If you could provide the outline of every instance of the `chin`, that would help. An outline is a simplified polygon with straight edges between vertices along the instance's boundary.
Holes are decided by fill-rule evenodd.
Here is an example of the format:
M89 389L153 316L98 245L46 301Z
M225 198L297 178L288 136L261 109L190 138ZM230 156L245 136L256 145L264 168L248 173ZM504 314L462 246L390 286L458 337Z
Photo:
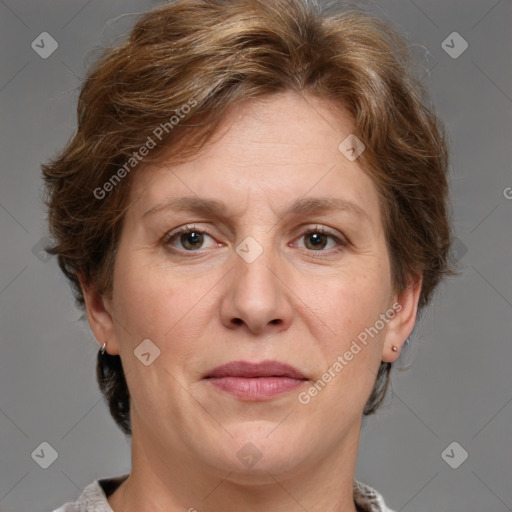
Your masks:
M304 446L310 447L307 437L300 439L300 434L285 426L274 423L262 422L253 422L252 428L248 428L247 424L241 425L239 429L227 428L234 435L229 440L227 445L220 447L221 451L220 458L215 458L214 465L219 465L220 460L223 470L232 472L245 482L252 482L256 476L262 476L262 482L268 483L269 473L275 475L290 472L299 465L306 455Z

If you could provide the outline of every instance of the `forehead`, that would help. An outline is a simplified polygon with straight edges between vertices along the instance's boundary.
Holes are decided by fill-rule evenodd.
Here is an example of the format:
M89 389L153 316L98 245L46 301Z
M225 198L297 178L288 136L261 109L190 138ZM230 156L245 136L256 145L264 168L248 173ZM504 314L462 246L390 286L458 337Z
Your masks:
M310 96L301 96L291 93L281 93L240 104L232 108L214 136L194 158L178 165L166 164L144 166L135 174L132 189L135 208L144 212L165 201L182 196L214 197L239 206L239 215L248 202L266 203L273 209L280 209L281 203L289 203L308 196L321 196L338 197L357 204L371 215L378 217L378 198L371 178L362 170L357 161L349 161L339 149L340 143L353 132L353 124L349 115L333 103Z

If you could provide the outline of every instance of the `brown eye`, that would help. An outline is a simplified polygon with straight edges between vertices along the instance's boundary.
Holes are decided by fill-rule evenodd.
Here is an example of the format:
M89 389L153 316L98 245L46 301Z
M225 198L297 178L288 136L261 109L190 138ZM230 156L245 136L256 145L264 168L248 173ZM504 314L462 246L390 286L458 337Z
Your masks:
M178 230L176 230L167 235L163 241L164 245L173 250L181 252L193 252L214 247L217 244L211 235L195 227L192 226L188 227L184 227Z
M202 245L204 241L204 236L202 233L195 231L184 233L180 235L180 241L182 245L185 249L190 250L199 249Z
M348 242L344 236L321 226L317 226L304 232L296 241L293 245L301 249L308 251L317 252L318 256L323 255L330 255L334 252L342 250L348 246Z
M305 245L307 249L312 250L316 250L323 249L327 245L329 236L323 233L316 232L312 232L305 235Z

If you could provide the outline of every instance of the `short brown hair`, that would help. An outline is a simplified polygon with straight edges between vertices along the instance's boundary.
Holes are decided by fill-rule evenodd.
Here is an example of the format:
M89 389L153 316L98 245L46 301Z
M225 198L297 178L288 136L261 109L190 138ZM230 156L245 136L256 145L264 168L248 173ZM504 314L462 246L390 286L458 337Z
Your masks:
M56 244L48 251L57 255L60 267L70 281L79 307L84 308L84 299L78 276L104 294L111 295L115 255L135 166L126 165L143 146L158 140L144 158L144 162L157 162L164 157L177 162L192 157L211 138L231 106L251 99L285 91L314 95L347 109L353 120L355 133L367 147L359 159L362 169L370 175L379 191L394 286L397 291L403 290L412 276L422 276L423 282L418 308L426 307L440 278L451 273L448 263L451 232L447 211L447 146L444 131L411 67L406 43L390 25L359 10L339 10L334 2L327 6L304 0L178 0L142 15L124 42L105 51L88 73L78 101L78 128L73 138L58 156L42 167L45 180L50 232ZM131 433L129 395L119 356L98 355L98 380L115 420L125 433ZM383 400L388 384L391 364L382 362L373 390L363 414L372 414Z

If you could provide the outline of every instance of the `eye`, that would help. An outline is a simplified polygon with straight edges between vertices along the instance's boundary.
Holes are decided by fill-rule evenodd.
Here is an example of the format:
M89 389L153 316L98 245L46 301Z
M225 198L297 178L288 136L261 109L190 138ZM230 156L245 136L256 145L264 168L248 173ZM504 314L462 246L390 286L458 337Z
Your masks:
M301 235L298 239L299 243L296 243L299 248L304 248L311 251L317 251L326 252L325 249L340 249L347 246L347 242L339 236L322 227L317 226L316 228L309 230ZM303 240L303 245L299 242Z
M197 252L203 249L214 247L220 245L206 231L199 229L195 226L184 226L173 231L166 235L163 241L164 245L179 252ZM348 242L342 237L332 232L321 226L317 226L313 229L310 229L302 234L292 245L309 251L320 252L327 252L330 250L340 250L347 246Z
M172 232L167 235L164 240L164 244L179 250L191 252L206 248L204 244L210 240L210 246L216 245L216 243L211 236L204 231L202 231L193 226L186 226L182 228Z

